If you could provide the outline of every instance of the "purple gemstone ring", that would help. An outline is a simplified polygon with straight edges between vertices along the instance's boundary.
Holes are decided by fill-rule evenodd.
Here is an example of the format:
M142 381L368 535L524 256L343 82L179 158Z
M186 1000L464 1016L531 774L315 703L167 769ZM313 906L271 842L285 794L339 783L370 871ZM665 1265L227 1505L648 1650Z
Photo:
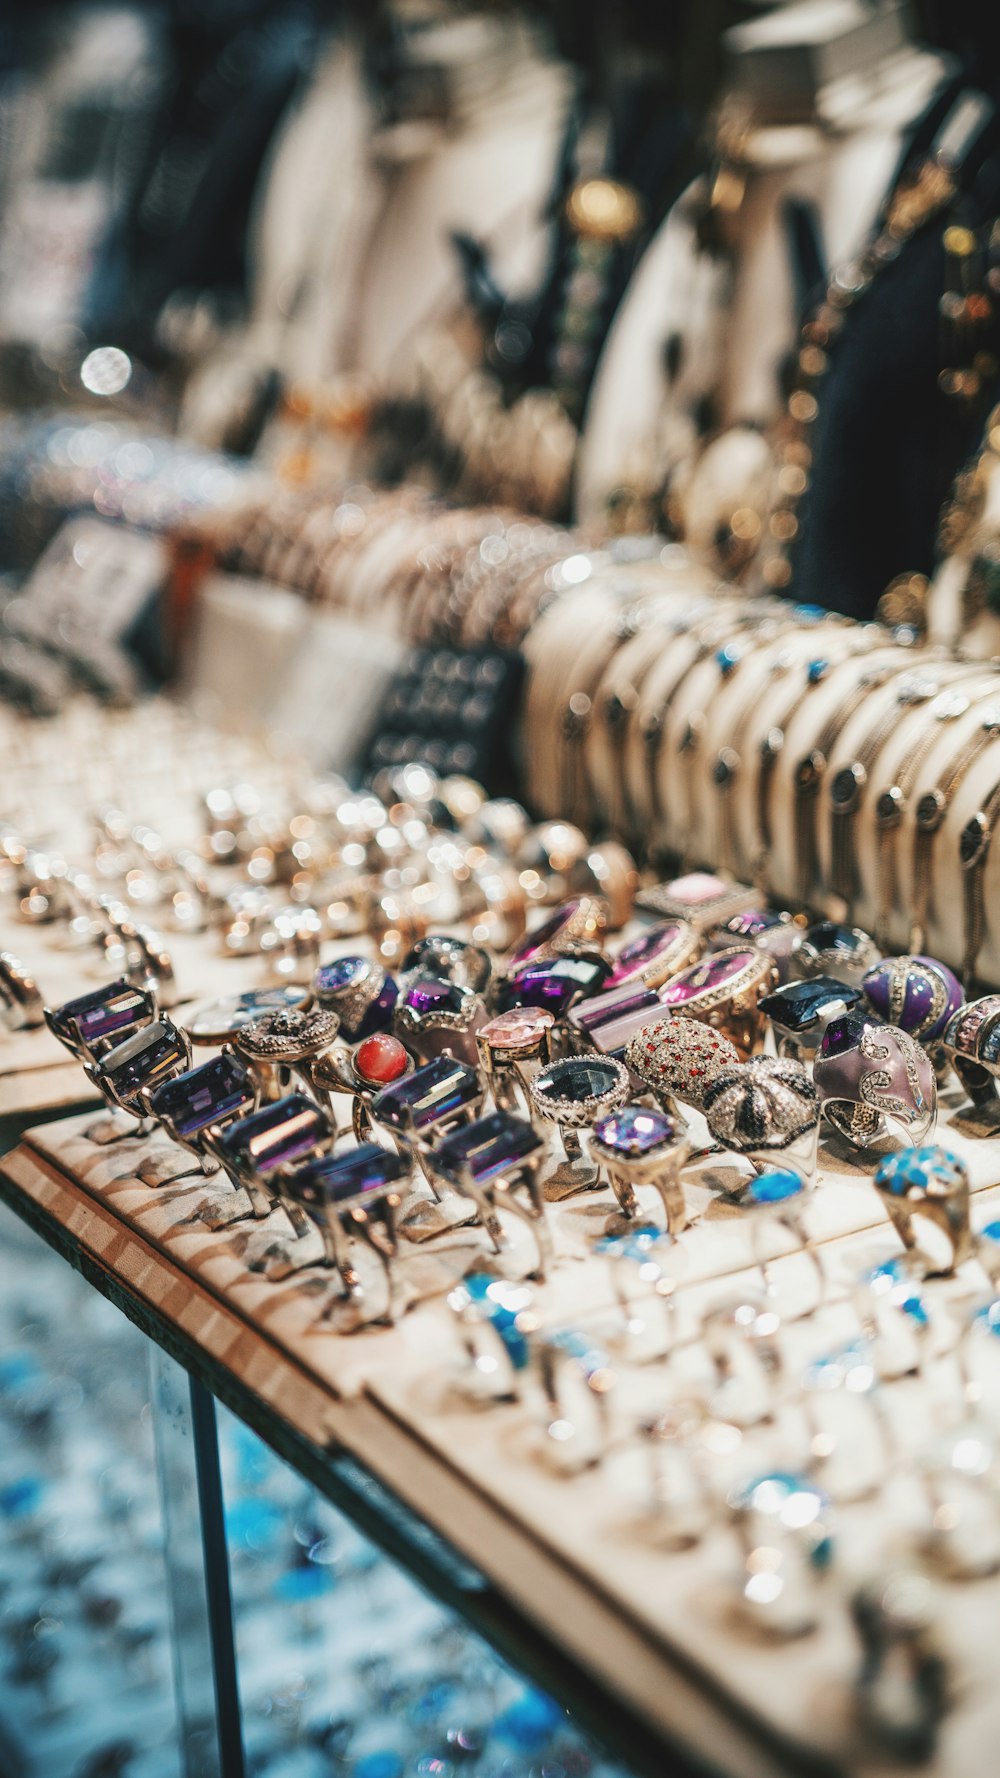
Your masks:
M862 1012L850 1012L829 1022L813 1070L822 1112L847 1140L861 1149L869 1148L885 1134L887 1127L899 1126L912 1143L923 1142L936 1120L936 1084L933 1066L923 1048L907 1033Z
M317 970L312 979L312 990L318 1004L338 1014L342 1038L355 1043L377 1030L389 1029L398 994L397 984L379 961L358 954L338 958Z
M531 1124L524 1119L499 1109L446 1136L427 1156L428 1169L472 1201L496 1252L501 1253L506 1245L500 1212L508 1211L529 1225L535 1243L536 1261L529 1275L544 1279L551 1263L552 1254L545 1205L537 1177L545 1146Z
M213 1148L213 1139L225 1128L254 1109L256 1096L254 1083L250 1074L232 1054L224 1053L176 1076L156 1089L149 1097L149 1110L174 1142L198 1156L204 1174L215 1172L220 1164ZM168 1183L158 1168L154 1178L140 1167L139 1174L148 1184Z
M951 970L933 958L918 956L885 957L864 975L862 986L867 1001L878 1017L906 1031L928 1048L938 1043L950 1019L964 1003L965 997L961 983Z
M399 996L393 1017L393 1030L423 1062L440 1055L450 1055L473 1066L478 1062L477 1033L487 1021L486 1007L481 994L418 968L401 979Z
M744 946L735 946L706 957L682 972L660 990L660 998L667 1010L706 1023L722 1033L745 1057L761 1046L767 1022L759 1008L760 1000L778 985L778 971L773 959L761 951Z
M993 1106L997 1097L1000 1072L1000 995L983 996L961 1007L953 1014L945 1028L942 1039L943 1052L952 1065L973 1104L981 1109Z
M505 975L514 974L529 963L551 962L558 957L599 950L602 937L607 925L607 907L602 897L582 896L561 904L540 923L527 932L509 952L503 961L502 970Z
M591 1138L591 1155L605 1166L613 1190L623 1215L631 1220L640 1213L635 1187L648 1184L656 1189L664 1209L667 1233L674 1237L687 1226L689 1218L680 1175L691 1150L685 1127L664 1111L631 1103L602 1115L595 1121Z
M67 1002L55 1009L44 1008L44 1020L55 1037L80 1060L93 1063L137 1030L153 1022L157 1011L154 995L148 990L136 987L125 978L120 979Z
M246 1191L251 1216L265 1219L277 1203L283 1207L297 1237L309 1232L309 1219L296 1201L284 1195L281 1181L290 1169L327 1151L334 1139L333 1125L318 1103L301 1093L291 1093L234 1122L216 1139L215 1150L222 1165L234 1184Z
M281 1183L285 1198L300 1207L321 1232L325 1261L337 1271L346 1294L360 1312L361 1321L378 1320L394 1324L401 1306L395 1263L399 1250L398 1216L401 1204L401 1191L410 1176L410 1160L367 1141L342 1153L322 1155L286 1172ZM366 1313L365 1290L356 1265L353 1241L362 1239L380 1261L385 1277L385 1303L378 1305L376 1314Z
M190 1067L191 1049L185 1034L165 1015L149 1024L144 1025L102 1056L98 1062L84 1064L84 1072L109 1103L139 1120L139 1134L149 1134L153 1128L150 1098L156 1089ZM98 1139L96 1132L90 1138Z
M658 924L645 931L618 950L613 959L612 970L604 985L607 992L629 985L657 988L677 973L696 961L703 949L703 940L690 922L682 919L673 919Z

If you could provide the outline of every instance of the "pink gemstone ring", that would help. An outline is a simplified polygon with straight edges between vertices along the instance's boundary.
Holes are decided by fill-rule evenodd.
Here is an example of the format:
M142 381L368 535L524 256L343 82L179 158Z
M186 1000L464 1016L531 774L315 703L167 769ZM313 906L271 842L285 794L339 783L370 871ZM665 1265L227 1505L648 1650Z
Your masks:
M704 958L680 973L660 990L660 999L669 1011L706 1023L723 1033L745 1058L761 1046L767 1022L758 1003L778 985L778 970L772 958L756 949L743 946L734 946Z

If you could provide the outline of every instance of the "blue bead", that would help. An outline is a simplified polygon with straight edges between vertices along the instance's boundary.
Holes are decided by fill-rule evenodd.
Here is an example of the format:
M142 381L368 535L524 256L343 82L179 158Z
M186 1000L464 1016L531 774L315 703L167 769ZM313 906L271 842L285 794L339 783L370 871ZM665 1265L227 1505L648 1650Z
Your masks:
M809 663L807 671L807 677L810 684L815 684L821 681L826 675L829 669L829 663L827 659L819 658Z
M806 1183L799 1174L790 1169L771 1169L751 1181L744 1196L744 1202L760 1205L779 1204L788 1201L804 1192Z

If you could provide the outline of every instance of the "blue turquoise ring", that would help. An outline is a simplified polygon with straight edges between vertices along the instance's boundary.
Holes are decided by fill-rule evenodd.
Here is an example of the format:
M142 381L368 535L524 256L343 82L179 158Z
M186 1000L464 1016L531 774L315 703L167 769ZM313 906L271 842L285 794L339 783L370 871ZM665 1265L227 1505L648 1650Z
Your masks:
M919 1253L927 1263L928 1275L951 1275L974 1251L970 1226L970 1192L967 1168L956 1154L936 1144L901 1151L880 1162L874 1176L875 1188L906 1250Z

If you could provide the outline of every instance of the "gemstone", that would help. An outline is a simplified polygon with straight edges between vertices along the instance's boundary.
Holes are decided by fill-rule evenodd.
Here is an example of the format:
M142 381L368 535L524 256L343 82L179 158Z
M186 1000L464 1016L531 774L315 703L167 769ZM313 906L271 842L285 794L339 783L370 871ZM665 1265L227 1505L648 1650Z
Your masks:
M323 1220L327 1208L341 1208L373 1201L408 1177L412 1166L408 1158L389 1151L374 1143L364 1143L342 1155L324 1155L297 1168L282 1183L288 1195L300 1203L318 1220Z
M220 1139L219 1150L225 1162L250 1173L265 1176L277 1168L302 1159L312 1150L329 1139L332 1134L330 1121L315 1101L300 1093L293 1093L236 1122Z
M882 1159L876 1168L874 1177L876 1186L894 1196L904 1197L911 1189L924 1190L933 1183L936 1187L954 1191L967 1183L966 1169L958 1156L941 1146L929 1144L906 1149Z
M860 929L831 921L821 921L812 925L801 934L794 948L793 959L795 968L804 976L823 969L827 974L834 975L845 969L850 977L871 967L878 961L879 953L872 939Z
M153 1089L187 1066L189 1054L183 1037L171 1020L164 1018L141 1028L104 1055L97 1065L97 1078L100 1085L109 1087L114 1098L128 1107L142 1089Z
M476 1071L451 1057L441 1056L383 1090L372 1102L373 1116L395 1129L406 1130L411 1116L416 1130L424 1131L436 1124L450 1121L473 1106L479 1098L481 1089Z
M193 1042L203 1044L224 1042L237 1031L271 1013L300 1009L309 1000L309 990L301 986L288 986L269 989L256 989L200 1005L185 1019L185 1027Z
M924 1299L913 1277L906 1259L901 1256L896 1256L879 1263L862 1276L861 1283L866 1286L874 1296L886 1299L896 1308L907 1315L916 1325L923 1327L929 1325L929 1313Z
M539 1044L554 1025L555 1019L552 1013L542 1008L535 1009L515 1007L496 1016L480 1029L478 1035L492 1051L501 1052L508 1050L517 1052Z
M736 949L706 958L684 970L660 991L660 1001L667 1007L686 1005L704 995L715 991L741 974L758 960L751 950Z
M254 1102L254 1087L250 1076L234 1057L222 1054L197 1067L186 1071L158 1088L151 1098L151 1107L155 1116L168 1123L180 1138L190 1138L214 1123L226 1121L251 1109Z
M314 993L321 1002L325 996L341 994L345 989L357 986L368 978L372 971L372 961L366 957L352 955L339 958L315 971L312 984Z
M353 955L339 958L315 971L312 980L313 993L320 1004L337 1012L340 1018L340 1034L346 1041L357 1042L376 1031L387 1029L391 1023L398 996L397 982L377 962L362 956Z
M781 1027L796 1033L806 1031L820 1019L830 1016L838 1006L846 1010L854 1006L861 998L860 990L826 976L817 976L806 980L790 982L763 997L759 1004L760 1010Z
M876 1014L925 1042L934 1042L942 1035L949 1019L964 1002L964 990L952 970L933 959L919 955L885 958L866 973L862 984L866 998Z
M616 1053L641 1029L662 1018L662 1003L654 989L633 986L618 989L609 994L593 997L571 1011L569 1020L589 1041L592 1046L603 1054Z
M613 1092L618 1088L621 1078L618 1066L610 1060L586 1057L575 1057L552 1064L536 1076L532 1084L533 1093L543 1106L548 1102L567 1101L582 1105Z
M399 1040L387 1033L376 1033L365 1039L354 1054L354 1067L357 1074L367 1083L383 1086L395 1081L406 1072L410 1059L407 1051Z
M755 1477L738 1488L732 1496L732 1504L739 1509L770 1518L783 1528L799 1537L809 1536L809 1560L817 1568L826 1567L833 1554L832 1540L824 1525L824 1519L829 1510L829 1501L807 1475L776 1470Z
M594 1126L593 1135L601 1147L625 1158L639 1158L674 1140L677 1134L677 1122L662 1111L629 1104L598 1119Z
M805 1182L801 1176L790 1168L767 1170L750 1182L742 1199L745 1204L753 1206L777 1205L786 1203L805 1192Z
M423 1018L441 1014L451 1017L464 1015L469 1003L469 991L452 982L420 971L403 982L400 1005L418 1017Z
M53 1032L70 1050L90 1052L98 1045L122 1041L127 1034L151 1022L156 1011L152 996L122 978L112 983L66 1002L50 1015L50 1024Z
M572 927L584 904L579 898L562 904L551 914L522 938L507 955L506 966L508 973L513 973L539 953L553 944Z
M600 990L610 974L611 966L606 959L593 954L528 964L498 984L496 996L498 1011L520 1006L531 1006L549 1010L557 1019L564 1016L577 1001Z
M466 1276L449 1299L457 1309L473 1303L484 1318L490 1322L505 1348L513 1369L526 1369L530 1354L528 1339L519 1324L519 1317L527 1305L525 1289L486 1273L473 1273Z
M726 892L728 886L723 879L710 873L693 872L673 880L665 886L665 891L680 900L686 901L693 905L700 905L711 901Z
M488 953L480 947L447 935L431 935L417 941L404 960L403 969L404 975L413 970L439 977L476 992L482 992L490 978L492 968Z
M497 1111L475 1121L449 1136L434 1149L430 1162L435 1169L450 1178L457 1180L467 1167L477 1184L482 1185L510 1171L519 1169L523 1162L542 1148L542 1140L526 1120L501 1111Z
M863 1012L849 1012L830 1021L823 1035L820 1048L821 1059L837 1056L858 1047L866 1027L874 1025L877 1030L881 1023Z
M623 947L616 955L607 983L609 989L642 975L653 967L659 958L667 956L674 950L686 929L680 920L672 920L653 927Z

